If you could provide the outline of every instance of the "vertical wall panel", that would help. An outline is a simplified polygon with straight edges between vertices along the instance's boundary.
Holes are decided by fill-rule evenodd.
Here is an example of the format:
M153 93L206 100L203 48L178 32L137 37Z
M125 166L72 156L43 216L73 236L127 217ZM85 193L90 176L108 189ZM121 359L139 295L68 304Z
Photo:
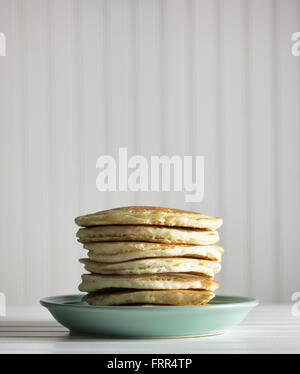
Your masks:
M10 203L8 207L8 212L2 217L8 217L12 212L12 217L1 225L3 228L9 222L14 222L14 226L18 228L18 235L13 234L8 243L5 239L4 251L6 260L3 263L5 267L4 274L8 287L7 293L8 305L15 303L25 304L26 300L25 289L26 270L25 261L27 244L24 238L24 219L25 195L24 191L26 174L24 159L25 127L23 115L25 107L24 104L24 88L23 69L25 50L23 40L23 10L19 0L9 2L12 8L11 19L12 24L11 37L7 36L7 55L4 60L10 65L9 86L5 85L1 85L5 90L6 93L10 86L12 90L7 97L10 99L11 121L6 123L6 129L12 130L12 138L6 144L10 147L10 151L13 156L9 158L11 162L8 166L13 178L9 184L8 194ZM6 271L10 271L11 263L15 265L14 272L14 279L11 283ZM8 225L8 228L13 229L12 225ZM5 210L6 204L2 204ZM13 259L9 258L13 255Z
M108 154L108 150L106 138L106 117L105 98L106 90L105 81L106 67L104 55L105 53L105 43L104 39L105 35L105 1L92 0L88 2L84 1L80 1L81 27L81 50L77 52L81 63L80 67L82 90L82 115L81 119L82 135L82 139L79 139L79 147L84 148L84 188L83 195L85 199L83 203L82 212L104 209L107 207L107 194L99 192L95 187L95 182L97 173L96 166L96 160L100 155Z
M224 258L222 273L222 286L224 291L236 294L246 294L248 282L247 274L246 237L246 216L247 212L246 197L246 140L245 132L246 126L245 95L246 89L245 84L246 80L245 49L246 34L245 21L245 2L240 0L231 0L229 1L221 1L220 8L220 72L221 76L220 89L221 101L219 123L219 128L221 139L221 149L219 163L221 179L220 183L221 215L224 219L224 228L222 233L223 241L226 251Z
M134 40L135 36L134 32L136 19L134 15L132 1L115 0L107 2L107 27L106 34L108 46L107 51L107 64L109 64L108 79L107 103L108 107L108 135L107 142L111 155L114 155L118 160L118 151L119 147L126 147L128 151L128 157L135 153L136 129L136 118L134 98L135 96L135 79L132 65L135 59ZM122 193L111 193L110 200L111 206L115 207L119 205L127 205L134 202L134 193L120 192Z
M78 160L81 150L78 146L78 112L78 96L80 86L76 69L76 64L78 57L78 35L75 31L76 20L79 15L78 3L71 1L62 1L56 0L50 2L51 6L49 15L51 24L51 86L52 120L51 124L52 144L52 196L55 206L52 210L51 220L53 233L52 246L54 253L52 264L52 272L53 292L73 292L77 289L78 281L78 252L75 237L74 217L78 212L78 202L79 198L78 189L81 183L78 177Z
M7 59L1 57L0 64L0 77L2 84L0 87L0 100L1 120L4 125L11 121L11 112L9 102L9 98L12 97L12 93L4 90L5 86L9 87L9 81L11 77L9 70L10 66ZM6 182L1 183L0 190L2 196L9 191L9 183L13 183L10 180L10 171L6 164L7 160L6 156L10 150L8 148L10 136L8 129L6 126L2 134L3 144L0 149L0 160L1 170L5 170ZM12 33L11 31L12 27L11 22L12 10L7 1L7 2L0 2L0 12L1 32L5 33L7 40L11 37ZM0 266L0 292L8 292L9 287L6 280L4 268L9 264L7 263L15 260L9 255L11 254L1 251ZM0 239L1 243L1 248L5 248L5 238L8 234L8 230L4 223L5 223L3 218L1 218L1 223L0 227L1 233ZM6 208L4 213L8 214L8 208Z
M188 72L190 55L188 53L188 10L187 3L183 0L163 0L163 42L164 64L163 77L165 88L163 101L165 106L164 109L164 121L163 146L164 152L167 156L180 155L189 155L190 135L190 129L189 102L190 98L189 95ZM184 206L184 198L181 193L175 192L169 192L165 194L165 204L175 207Z
M1 248L0 253L0 292L6 293L7 304L11 305L16 300L23 304L25 303L24 283L25 279L24 249L26 246L23 241L24 222L23 217L24 185L23 158L24 160L23 143L24 139L23 135L24 124L21 117L23 96L22 91L23 50L21 38L22 32L21 11L19 1L0 1L0 31L6 34L6 57L0 57L0 107L1 141L0 153L1 175L0 189L2 198L1 204L0 231Z
M32 0L23 3L23 27L22 31L24 52L23 71L24 86L23 97L25 110L23 119L25 142L24 165L26 172L24 203L24 224L25 230L23 240L27 241L24 252L26 272L25 289L26 300L30 304L34 304L37 297L42 297L46 292L46 286L49 281L49 254L51 250L49 246L49 215L44 213L49 209L48 201L49 181L48 167L49 163L49 140L47 134L48 123L47 118L46 83L44 78L47 70L47 55L44 46L46 42L46 30L44 26L46 22L46 2L42 1ZM38 219L39 223L35 224Z
M276 213L276 219L279 237L277 257L278 256L276 273L278 288L277 300L290 302L292 293L300 290L299 268L300 260L300 248L298 236L299 231L300 189L300 171L299 167L300 153L300 127L299 104L299 57L294 57L291 53L291 34L300 30L300 17L299 1L276 1L276 11L277 49L274 57L278 59L276 77L278 81L277 95L277 130L275 144L277 155L276 159L278 172L276 182L278 186L277 193L278 209Z
M212 215L219 214L218 209L218 188L217 184L218 166L218 152L216 148L218 122L218 113L215 109L217 100L218 58L218 46L217 1L200 0L202 1L193 1L194 5L191 10L192 12L192 24L191 37L193 41L192 46L192 75L191 79L192 87L192 134L191 136L192 148L194 155L201 155L205 156L205 196L203 202L197 204L193 204L195 209L199 209L207 212Z
M248 213L250 217L247 237L248 247L250 293L258 298L263 298L267 301L273 300L276 294L276 285L277 275L275 274L276 238L274 234L274 217L276 210L275 202L274 173L273 140L274 122L273 93L274 89L273 74L273 20L272 1L268 0L260 1L249 1L249 108L248 157L249 161L248 168L248 184L249 188L248 199ZM265 286L269 291L266 295Z
M136 104L137 108L138 138L136 139L138 152L149 159L152 155L162 155L162 128L163 124L161 115L163 102L162 101L162 91L161 87L162 79L161 63L162 59L162 50L161 45L162 41L161 26L162 28L161 0L142 0L138 2L137 13L138 20L137 39L137 73L138 81L137 100ZM142 192L140 195L140 202L151 205L162 205L162 198L160 192Z

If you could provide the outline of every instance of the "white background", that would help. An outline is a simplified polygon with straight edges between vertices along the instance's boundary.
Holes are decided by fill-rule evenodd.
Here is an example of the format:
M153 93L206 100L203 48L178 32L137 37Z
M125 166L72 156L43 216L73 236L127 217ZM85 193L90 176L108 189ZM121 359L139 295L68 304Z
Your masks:
M84 252L76 241L74 217L92 211L132 204L159 205L191 209L224 218L220 243L225 249L222 271L218 278L221 284L220 293L255 296L263 302L289 302L293 292L300 291L299 197L300 185L299 159L300 139L300 59L291 55L291 33L300 30L300 1L294 0L206 0L0 0L0 31L6 34L7 44L6 57L0 57L0 161L1 165L0 260L0 291L6 293L8 305L36 305L42 296L75 292L83 270L77 259L84 256ZM116 155L120 146L128 148L129 155L205 155L205 198L200 204L185 204L183 193L100 193L96 188L96 159L103 154Z

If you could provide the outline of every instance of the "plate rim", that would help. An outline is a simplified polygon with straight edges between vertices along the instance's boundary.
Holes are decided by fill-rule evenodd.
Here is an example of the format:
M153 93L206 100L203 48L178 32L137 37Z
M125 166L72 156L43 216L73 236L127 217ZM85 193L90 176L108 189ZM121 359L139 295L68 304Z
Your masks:
M152 311L158 310L160 311L167 310L168 312L173 310L174 311L186 310L193 311L217 309L237 307L242 307L251 308L256 306L259 304L259 300L251 297L242 296L222 295L217 295L214 297L221 297L237 299L242 299L242 301L223 303L204 305L168 305L146 306L131 305L111 306L101 306L103 305L96 306L85 304L87 305L79 305L71 302L69 303L65 303L54 300L56 299L77 298L81 296L83 297L86 293L79 293L77 294L73 294L59 295L44 297L40 299L40 304L48 309L55 307L55 308L88 310L92 311L107 310L129 310Z

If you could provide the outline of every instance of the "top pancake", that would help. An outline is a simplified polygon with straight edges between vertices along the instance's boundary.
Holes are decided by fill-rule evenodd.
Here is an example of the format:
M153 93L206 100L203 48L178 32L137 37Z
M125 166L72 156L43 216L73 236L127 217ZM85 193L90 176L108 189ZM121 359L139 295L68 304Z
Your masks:
M161 207L139 206L129 206L102 211L77 217L75 221L76 224L83 227L105 225L120 225L124 224L129 225L156 225L161 226L197 228L210 230L214 231L222 225L222 219L217 217L210 217L200 213L189 211Z

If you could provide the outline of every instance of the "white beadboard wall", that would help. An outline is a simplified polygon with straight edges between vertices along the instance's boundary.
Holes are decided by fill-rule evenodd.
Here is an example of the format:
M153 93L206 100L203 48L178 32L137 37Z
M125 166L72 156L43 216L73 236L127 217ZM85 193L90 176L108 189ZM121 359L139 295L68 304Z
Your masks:
M295 0L0 0L0 31L7 35L7 57L0 57L0 122L1 126L0 151L1 174L0 257L0 292L5 292L8 305L34 305L42 296L76 292L82 269L77 260L85 254L75 239L74 217L88 212L129 204L148 204L193 209L224 218L220 243L225 249L222 271L218 278L221 283L220 293L255 296L263 302L290 302L292 292L300 291L300 243L299 239L300 145L300 59L291 55L291 33L300 30L300 1ZM96 159L103 154L117 155L118 147L127 147L130 155L205 155L205 199L199 204L184 203L184 193L100 192L96 190Z

